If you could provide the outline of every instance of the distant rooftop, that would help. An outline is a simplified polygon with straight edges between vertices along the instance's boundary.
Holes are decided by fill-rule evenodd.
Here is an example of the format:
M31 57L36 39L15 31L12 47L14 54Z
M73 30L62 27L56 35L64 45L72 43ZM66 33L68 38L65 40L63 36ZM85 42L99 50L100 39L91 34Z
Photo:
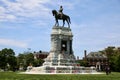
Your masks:
M85 57L90 58L107 58L107 56L106 55L101 53L102 52L91 52Z
M44 51L40 51L38 52L34 52L34 54L44 54L48 55L50 53L45 51Z

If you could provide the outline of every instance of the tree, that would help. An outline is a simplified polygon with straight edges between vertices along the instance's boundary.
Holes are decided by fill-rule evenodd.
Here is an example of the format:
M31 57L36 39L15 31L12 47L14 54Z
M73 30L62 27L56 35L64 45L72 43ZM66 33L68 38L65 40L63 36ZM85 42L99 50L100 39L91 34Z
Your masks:
M111 70L114 71L120 72L120 67L119 69L120 63L120 49L118 49L114 47L109 47L104 50L100 52L104 53L103 54L107 55L109 62Z
M31 64L33 65L34 61L34 55L31 53L27 54L26 55L26 63L28 67L30 63Z
M25 59L25 55L23 54L19 54L17 57L17 64L19 68L23 68L26 64Z
M34 60L33 66L37 66L35 67L40 66L43 64L44 60L40 59L34 59Z
M5 70L7 69L14 70L15 66L16 68L17 63L15 55L15 52L11 49L10 49L5 48L1 50L0 53L0 67Z
M77 63L81 65L79 66L83 66L88 67L88 64L86 60L77 60Z
M114 57L113 56L114 62L113 60L114 64L115 71L120 72L120 50L115 50Z
M119 71L120 73L120 55L118 55L117 58L116 63L117 71Z
M18 67L19 66L25 67L23 68L26 69L28 65L29 66L31 63L33 66L34 62L34 55L31 53L22 53L24 54L19 54L17 58L18 63Z
M114 53L114 47L109 47L105 49L105 54L109 57L107 58L111 58Z

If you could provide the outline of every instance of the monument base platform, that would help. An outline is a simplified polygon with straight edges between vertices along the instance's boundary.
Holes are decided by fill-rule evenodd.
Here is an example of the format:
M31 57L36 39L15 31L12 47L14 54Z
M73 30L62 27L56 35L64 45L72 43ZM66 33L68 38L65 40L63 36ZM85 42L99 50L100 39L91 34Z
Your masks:
M95 67L87 67L73 66L42 66L40 67L34 67L29 70L29 69L25 72L22 73L26 74L101 74L103 73L97 72Z

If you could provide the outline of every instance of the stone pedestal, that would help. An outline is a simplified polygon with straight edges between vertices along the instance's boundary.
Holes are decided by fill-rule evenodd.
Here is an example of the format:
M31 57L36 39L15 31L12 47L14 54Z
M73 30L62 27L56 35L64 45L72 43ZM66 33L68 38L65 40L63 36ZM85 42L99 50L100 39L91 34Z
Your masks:
M73 36L70 28L57 26L55 26L52 28L51 39L51 46L50 53L46 59L45 60L45 64L44 62L43 66L73 66L75 63L75 59L72 48L72 42L73 38L72 40Z

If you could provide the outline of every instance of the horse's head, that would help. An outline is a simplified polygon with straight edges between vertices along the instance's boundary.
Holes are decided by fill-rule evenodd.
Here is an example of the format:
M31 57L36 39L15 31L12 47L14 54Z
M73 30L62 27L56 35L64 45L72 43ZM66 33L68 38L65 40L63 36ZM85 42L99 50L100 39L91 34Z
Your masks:
M56 10L52 10L52 12L53 16L57 14L57 11Z

